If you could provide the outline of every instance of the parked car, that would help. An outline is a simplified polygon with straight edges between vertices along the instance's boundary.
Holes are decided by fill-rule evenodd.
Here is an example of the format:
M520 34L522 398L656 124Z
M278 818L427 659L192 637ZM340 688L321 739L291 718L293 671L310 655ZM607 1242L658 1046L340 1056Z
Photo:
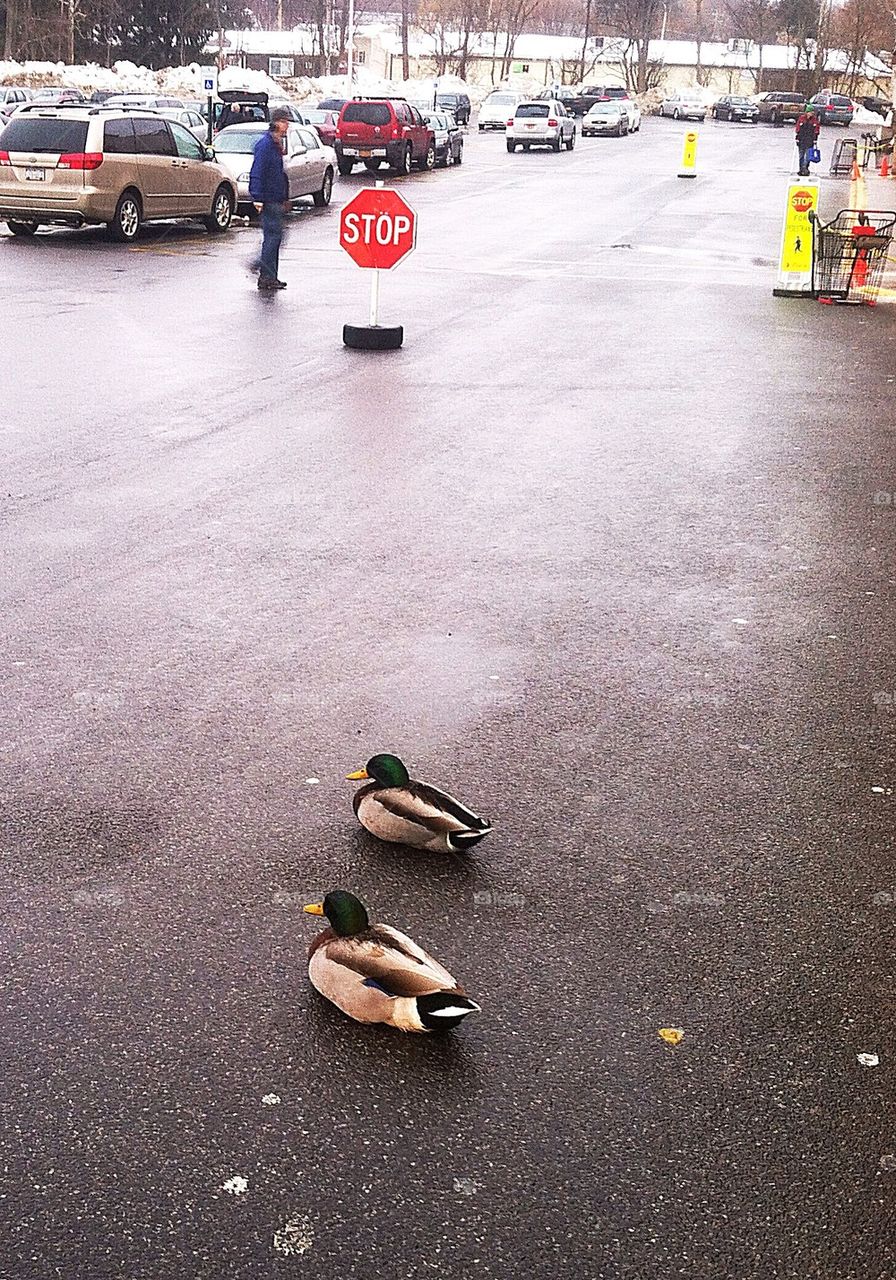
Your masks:
M794 123L804 109L806 101L805 95L792 92L773 92L764 94L758 103L759 119L776 125L788 121Z
M208 124L202 113L186 108L171 108L161 109L157 113L168 119L173 120L185 126L202 142L206 141L208 134Z
M759 107L750 99L742 96L724 95L713 106L711 114L715 120L742 121L753 123L757 123L759 118Z
M181 99L169 96L133 94L120 94L109 97L104 104L109 107L120 107L141 108L153 110L172 109L183 109L184 105Z
M659 115L664 116L669 116L676 120L685 119L705 120L706 112L706 105L700 92L696 90L676 90L662 100Z
M499 129L505 132L508 118L512 116L521 98L521 94L509 92L500 91L489 94L480 107L477 120L479 132L483 132L489 129Z
M438 111L422 112L425 121L433 131L435 143L435 161L438 168L463 163L464 132L451 113Z
M564 145L570 151L574 149L576 138L576 120L557 99L524 101L517 106L513 117L506 126L506 143L508 152L514 153L519 144L526 152L533 146L548 146L558 153Z
M571 110L576 115L585 116L594 104L614 100L630 100L628 90L623 86L585 86L571 102L566 102L567 110Z
M403 174L409 174L414 165L423 170L431 170L435 163L435 140L433 131L424 121L421 112L403 98L358 98L346 102L340 113L335 144L339 172L344 176L350 174L355 164L361 162L371 171L376 171L384 162Z
M465 93L449 92L436 92L436 108L441 111L445 111L451 114L458 125L463 126L469 124L472 108L469 96Z
M548 87L535 94L531 101L553 101L560 102L570 113L575 114L573 109L579 98L578 92L574 88L567 86Z
M118 96L117 91L113 89L96 89L91 94L89 100L92 104L103 104L109 99Z
M262 91L232 90L222 90L219 94L219 100L213 104L214 126L215 132L237 125L252 123L268 123L273 110L285 110L291 121L299 125L306 123L300 110L284 99L269 99L269 95Z
M40 103L44 105L54 105L62 103L81 103L86 102L86 97L81 91L73 88L50 88L38 89L34 91L31 101Z
M322 100L318 103L318 109L336 112L338 114L349 99L338 97L330 97Z
M289 185L289 202L293 203L301 198L311 196L317 208L329 206L336 166L336 154L332 148L323 144L314 129L290 124L287 130L284 151L284 165ZM243 214L251 214L255 209L249 193L249 178L255 147L268 128L257 123L230 127L218 134L213 148L217 160L227 171L237 187L237 210Z
M893 104L886 99L875 96L868 96L860 99L861 105L867 110L879 115L885 119L893 109Z
M335 146L336 132L338 123L339 111L302 107L301 112L305 123L314 127L325 145Z
M635 102L615 99L594 103L583 118L581 127L582 137L609 134L621 137L640 128L640 112Z
M822 91L813 96L808 103L814 109L821 125L840 124L848 127L852 122L855 108L852 100L844 95L836 94L829 91Z
M0 86L0 110L8 110L10 115L17 107L32 99L32 90L26 87L14 86Z
M21 106L0 137L0 215L14 235L33 235L40 225L80 226L105 223L112 238L126 243L136 239L142 222L156 219L199 218L211 233L228 230L236 203L236 188L226 170L215 161L214 154L183 126L154 114L95 105L56 108L34 103Z

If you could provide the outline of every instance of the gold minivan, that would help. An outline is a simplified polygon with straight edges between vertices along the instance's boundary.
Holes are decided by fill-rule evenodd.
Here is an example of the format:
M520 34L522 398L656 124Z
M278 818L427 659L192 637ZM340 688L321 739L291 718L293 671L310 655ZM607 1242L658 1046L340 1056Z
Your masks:
M112 238L126 243L136 239L142 222L156 219L197 218L212 232L227 232L236 206L237 192L230 176L210 151L184 126L145 109L134 110L87 104L51 106L30 104L19 109L0 133L0 218L14 235L33 235L41 225L80 226L105 223Z

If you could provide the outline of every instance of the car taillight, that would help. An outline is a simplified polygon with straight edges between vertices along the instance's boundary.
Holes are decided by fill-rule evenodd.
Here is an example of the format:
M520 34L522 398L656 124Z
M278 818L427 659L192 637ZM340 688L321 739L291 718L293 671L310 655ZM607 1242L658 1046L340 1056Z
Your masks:
M85 170L90 171L97 169L103 162L103 153L68 153L60 155L57 165L59 169L76 170L81 171Z
M401 126L397 123L393 125L392 132L392 138L395 139L399 138L401 135Z
M509 119L507 122L507 127L512 127L514 123L514 119Z
M9 154L7 151L0 151L0 166L11 166L11 162Z
M558 123L558 120L554 118L549 118L548 123L548 127L557 127Z

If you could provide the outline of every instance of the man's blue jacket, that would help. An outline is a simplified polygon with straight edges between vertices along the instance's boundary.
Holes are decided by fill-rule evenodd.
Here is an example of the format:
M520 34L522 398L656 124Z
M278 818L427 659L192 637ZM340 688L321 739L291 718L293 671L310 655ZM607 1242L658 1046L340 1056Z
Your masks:
M259 140L254 149L254 156L249 179L249 193L253 202L262 204L273 203L284 203L288 198L288 183L283 162L283 155L279 141L269 129Z

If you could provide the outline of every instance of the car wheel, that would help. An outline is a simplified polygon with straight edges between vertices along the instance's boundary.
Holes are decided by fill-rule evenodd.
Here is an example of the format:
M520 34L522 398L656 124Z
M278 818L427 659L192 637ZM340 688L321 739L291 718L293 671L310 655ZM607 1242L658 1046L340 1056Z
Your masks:
M138 237L142 216L142 211L139 197L135 191L127 190L119 198L113 218L107 225L108 232L112 239L121 243L133 242Z
M435 146L434 142L430 142L425 156L421 166L421 170L427 172L433 170L435 163Z
M515 153L516 149L516 143L513 141L508 139L506 142L506 145L508 153Z
M412 165L412 149L410 144L407 144L402 154L399 170L405 177L411 173Z
M574 148L576 139L576 133L574 129L567 142L567 150L571 152Z
M480 133L484 133L485 132L485 128L484 124L478 124L478 129Z
M352 162L342 160L338 160L337 164L340 175L344 177L350 176L354 167Z
M672 119L678 121L680 118L680 112L676 107L673 111Z
M313 194L313 202L316 208L324 208L329 206L332 194L333 178L333 173L332 169L328 167L325 173L321 189Z
M206 228L211 234L220 234L226 232L230 227L234 211L234 199L232 194L226 186L222 185L217 190L213 201L211 214L202 220Z
M17 236L29 237L34 235L38 229L38 224L34 222L7 221L7 226L12 235Z
M562 135L558 134L558 136L554 140L552 144L552 148L555 153L559 153L561 149L562 143Z
M462 164L463 160L463 144L461 141L461 144L454 159L454 163L458 165Z

